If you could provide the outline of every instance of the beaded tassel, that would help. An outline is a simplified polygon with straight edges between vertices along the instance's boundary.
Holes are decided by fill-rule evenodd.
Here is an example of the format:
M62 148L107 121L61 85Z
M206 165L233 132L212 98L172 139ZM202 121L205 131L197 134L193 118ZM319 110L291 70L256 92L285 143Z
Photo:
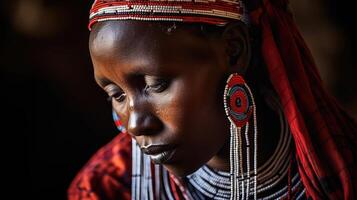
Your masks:
M253 176L254 190L254 199L257 199L257 153L258 149L257 142L258 130L257 125L256 108L254 97L250 89L247 84L245 84L252 99L253 112L254 138L253 142L254 140L253 164L254 172ZM250 172L251 171L248 171L248 175ZM249 192L248 193L249 195Z
M232 122L231 124L231 131L230 147L230 166L231 186L231 199L238 199L239 197L239 170L240 164L239 160L238 147L239 142L238 135L237 133L240 132L237 128ZM237 163L235 165L231 164L233 163ZM237 191L238 192L233 192L233 191Z
M160 182L161 183L160 179L161 173L161 167L160 165L156 165L156 163L154 167L155 169L155 199L160 199L161 190L161 186Z
M132 200L140 199L141 197L141 158L142 156L139 148L135 140L133 138L132 143L132 155L133 159L132 172Z
M132 185L131 189L132 191L132 200L154 200L154 189L155 191L155 196L157 199L160 191L160 173L156 173L160 169L155 165L155 181L156 185L155 190L152 182L151 161L149 156L142 153L140 148L137 143L133 138L132 140L132 155L133 159L132 172Z
M249 199L250 179L250 159L249 142L249 138L248 134L249 126L249 122L247 122L245 128L245 132L244 136L245 134L246 150L246 156L247 168L246 189L247 192L246 197L247 200Z

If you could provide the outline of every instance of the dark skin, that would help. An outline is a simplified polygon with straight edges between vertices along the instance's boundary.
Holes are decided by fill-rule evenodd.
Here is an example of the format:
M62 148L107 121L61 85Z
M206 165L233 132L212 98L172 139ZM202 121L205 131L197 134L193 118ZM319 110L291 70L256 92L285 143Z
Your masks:
M96 81L112 98L112 104L114 109L120 117L129 134L142 146L153 144L167 144L174 145L176 150L172 159L163 165L171 172L178 176L184 176L190 174L206 163L211 167L221 170L229 170L229 124L223 108L223 96L224 84L229 74L238 73L244 76L251 56L250 52L249 35L246 26L240 23L235 23L228 26L219 37L201 36L195 29L183 26L178 28L172 33L168 35L156 22L114 21L97 23L90 35L90 50ZM262 159L257 163L262 163L274 148L275 142L268 142L260 148ZM259 97L255 97L259 103Z

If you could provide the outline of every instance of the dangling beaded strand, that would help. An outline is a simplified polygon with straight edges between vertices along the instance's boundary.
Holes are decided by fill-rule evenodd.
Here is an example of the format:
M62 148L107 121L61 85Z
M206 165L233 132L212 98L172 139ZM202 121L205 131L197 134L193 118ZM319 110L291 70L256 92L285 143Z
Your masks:
M251 89L247 86L249 85L245 84L246 88L247 88L250 95L252 99L253 113L253 117L254 135L254 148L253 163L254 173L253 177L254 187L254 199L256 200L257 198L257 153L258 149L257 140L258 131L257 124L256 110L256 106L253 94L252 95ZM249 169L248 171L248 175L250 173Z

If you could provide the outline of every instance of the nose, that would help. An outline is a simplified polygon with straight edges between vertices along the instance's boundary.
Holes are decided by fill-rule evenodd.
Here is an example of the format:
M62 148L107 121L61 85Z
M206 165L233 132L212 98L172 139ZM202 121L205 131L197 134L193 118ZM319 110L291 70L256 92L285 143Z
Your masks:
M131 135L135 136L148 135L154 135L160 132L163 128L163 124L161 120L156 116L152 114L149 112L131 111L129 116L128 125L128 131Z

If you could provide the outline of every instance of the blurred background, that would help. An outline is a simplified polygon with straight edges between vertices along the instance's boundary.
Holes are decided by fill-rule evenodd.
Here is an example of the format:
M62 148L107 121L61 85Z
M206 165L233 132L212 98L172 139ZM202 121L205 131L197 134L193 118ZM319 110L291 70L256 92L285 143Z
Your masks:
M89 32L87 28L88 14L92 1L16 0L8 1L1 1L0 66L2 120L1 133L3 145L2 165L10 169L3 172L5 176L9 176L9 180L4 181L5 186L14 198L23 195L38 199L66 199L66 189L75 175L95 151L115 136L116 131L111 119L110 106L105 99L106 95L95 84L87 45ZM291 6L298 24L315 58L326 86L350 114L357 118L356 60L354 55L357 51L354 24L355 18L353 9L343 1L331 0L291 0Z

